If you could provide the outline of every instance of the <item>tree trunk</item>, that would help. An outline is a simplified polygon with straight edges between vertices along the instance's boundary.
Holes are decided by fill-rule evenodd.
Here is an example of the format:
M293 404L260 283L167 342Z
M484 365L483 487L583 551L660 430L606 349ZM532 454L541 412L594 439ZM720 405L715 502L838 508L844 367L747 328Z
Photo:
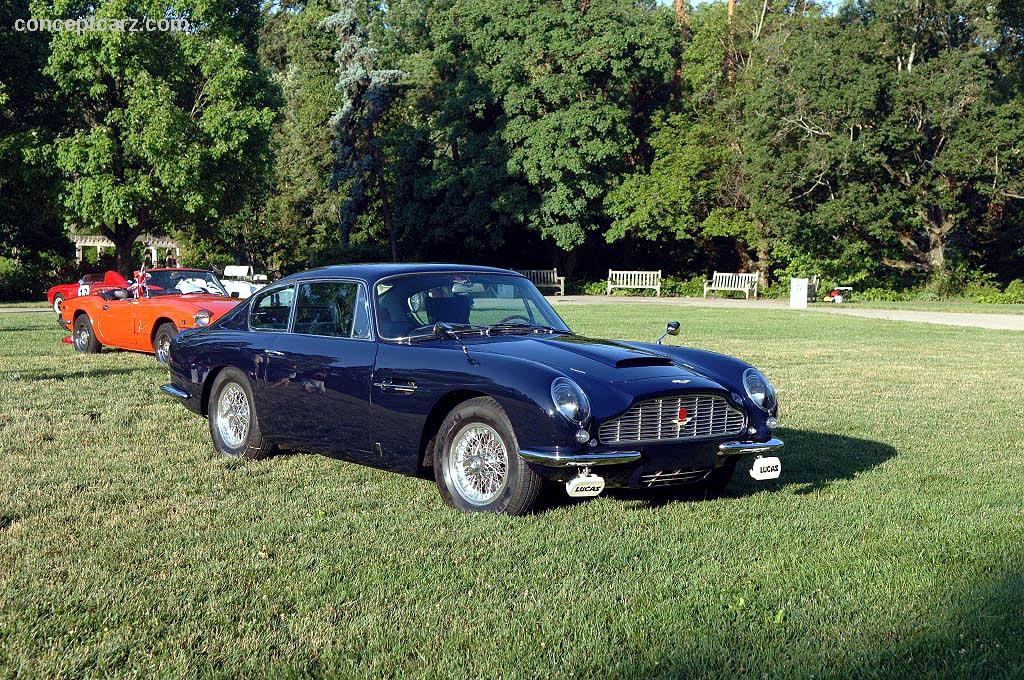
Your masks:
M734 47L733 34L734 17L736 0L728 0L727 7L727 36L726 59L726 72L727 82L731 84L735 81Z
M136 234L132 231L117 230L110 238L114 242L117 267L118 271L127 278L130 278L136 268L133 258L132 251L135 240Z
M688 21L686 4L685 0L674 0L674 11L677 24L681 27L687 26Z

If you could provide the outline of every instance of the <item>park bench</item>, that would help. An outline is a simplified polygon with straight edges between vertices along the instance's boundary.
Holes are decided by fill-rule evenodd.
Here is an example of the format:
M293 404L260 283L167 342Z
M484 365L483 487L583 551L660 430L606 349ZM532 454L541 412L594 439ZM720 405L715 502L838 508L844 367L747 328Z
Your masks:
M550 269L536 270L533 269L529 270L516 270L521 274L527 278L538 288L551 288L556 290L558 295L565 296L565 277L559 276L557 269Z
M611 295L612 290L616 288L631 289L653 289L660 298L661 286L661 271L643 271L609 270L606 295Z
M731 273L715 271L711 280L704 283L704 297L706 298L709 291L728 291L743 292L748 300L752 291L755 299L757 300L759 273Z

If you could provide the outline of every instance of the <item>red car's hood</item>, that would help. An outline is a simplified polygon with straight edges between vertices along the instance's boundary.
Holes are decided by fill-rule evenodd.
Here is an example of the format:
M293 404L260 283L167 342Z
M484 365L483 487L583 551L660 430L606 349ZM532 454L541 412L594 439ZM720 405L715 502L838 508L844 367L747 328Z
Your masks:
M158 296L142 299L153 304L165 304L179 308L191 308L194 312L203 309L210 311L214 319L226 313L240 303L239 299L216 295L196 293L197 294Z

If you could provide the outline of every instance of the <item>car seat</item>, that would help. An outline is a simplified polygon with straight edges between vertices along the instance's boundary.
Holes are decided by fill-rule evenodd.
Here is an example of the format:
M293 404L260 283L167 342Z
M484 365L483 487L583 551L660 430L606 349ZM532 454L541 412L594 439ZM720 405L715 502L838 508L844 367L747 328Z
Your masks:
M452 297L427 297L424 301L424 310L427 314L430 323L443 322L457 324L468 324L470 311L472 307L472 298L467 295L456 295Z

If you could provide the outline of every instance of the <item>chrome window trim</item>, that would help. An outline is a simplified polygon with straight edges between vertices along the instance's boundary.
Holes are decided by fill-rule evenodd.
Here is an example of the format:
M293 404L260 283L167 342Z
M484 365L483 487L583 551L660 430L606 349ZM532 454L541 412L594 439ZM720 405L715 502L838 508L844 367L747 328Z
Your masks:
M292 306L287 333L307 337L328 338L338 340L352 340L364 342L376 342L375 315L371 312L372 306L370 302L367 283L360 279L345 277L325 277L298 280L295 284L295 302ZM370 317L370 323L369 327L370 337L366 338L360 338L348 336L336 336L305 333L298 333L293 330L295 314L297 308L298 286L306 284L323 283L332 283L330 282L352 283L356 284L365 297L367 308L367 312Z
M296 287L296 282L282 285L267 289L268 288L261 289L257 294L252 296L246 316L247 327L250 332L259 333L286 333L290 330L294 316ZM268 329L254 328L251 323L252 319L252 313L258 302L264 297L284 290L290 287L293 291L293 299L290 307L289 318L287 323L285 329Z
M463 274L470 276L477 274L500 276L506 276L523 279L532 286L543 299L544 296L528 278L517 272L500 270L496 271L472 271L460 269L452 269L450 270L404 272L383 277L374 281L372 295L373 323L375 334L379 341L391 344L408 344L411 339L426 338L433 337L429 335L389 337L383 335L380 331L378 324L379 323L377 286L390 280L404 277L426 275L440 275ZM549 302L549 307L568 332L573 333L569 327Z

